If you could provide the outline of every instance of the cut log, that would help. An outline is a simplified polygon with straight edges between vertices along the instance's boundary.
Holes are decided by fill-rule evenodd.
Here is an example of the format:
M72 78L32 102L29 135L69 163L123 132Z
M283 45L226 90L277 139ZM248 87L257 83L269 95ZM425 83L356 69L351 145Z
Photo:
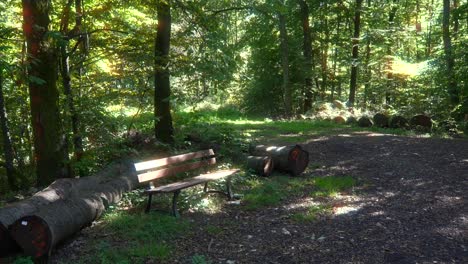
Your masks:
M257 156L268 156L272 157L275 168L281 171L287 172L294 176L300 175L307 167L309 160L309 153L303 150L299 145L285 146L269 146L260 145L254 146L251 150L251 154Z
M378 113L374 115L373 120L375 124L377 127L386 128L389 126L389 118L386 114L380 113Z
M16 252L19 248L15 241L10 236L8 232L8 227L18 219L24 216L29 215L37 211L39 207L47 205L61 199L63 199L72 194L74 189L75 179L59 179L54 182L47 188L37 193L29 199L8 205L0 209L0 256L4 256Z
M267 177L270 176L274 168L274 163L272 158L268 156L248 156L247 159L247 167L252 170L259 175Z
M50 255L51 251L59 242L90 224L101 215L104 210L104 205L102 200L96 195L86 195L88 196L76 197L66 200L60 200L48 206L41 208L43 209L31 216L26 216L19 219L12 224L10 228L10 233L26 254L36 258Z
M137 177L132 166L119 177L116 177L110 180L103 179L94 176L82 179L77 185L80 192L66 199L62 199L41 208L33 214L21 218L15 221L10 227L10 234L27 255L38 258L49 254L55 246L66 238L87 226L91 225L92 222L101 216L104 211L109 205L120 201L124 193L136 188L138 185Z
M104 206L114 203L119 200L123 193L136 187L138 183L136 175L133 171L133 162L124 160L116 162L111 164L104 169L92 176L76 179L77 178L67 179L58 179L45 189L37 193L30 198L7 206L0 209L0 256L4 256L13 253L18 247L8 231L9 226L22 217L33 215L59 201L65 201L77 197L81 197L84 193L96 195L102 199Z
M373 120L366 116L361 116L363 117L359 118L358 123L359 127L372 127L373 125Z

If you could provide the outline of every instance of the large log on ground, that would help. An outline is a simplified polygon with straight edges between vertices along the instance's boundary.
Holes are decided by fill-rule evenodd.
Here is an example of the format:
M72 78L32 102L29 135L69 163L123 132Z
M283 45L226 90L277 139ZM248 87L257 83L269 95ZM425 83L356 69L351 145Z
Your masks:
M27 200L22 201L8 205L3 208L0 208L0 256L4 256L8 254L16 252L19 248L15 241L10 237L7 227L23 216L31 214L38 210L39 207L47 205L61 199L65 198L73 193L74 187L75 179L59 179L54 182L47 188L37 193Z
M254 170L259 175L267 177L270 176L274 168L274 163L272 158L268 156L248 156L247 159L247 168Z
M8 227L22 217L32 215L55 202L76 197L84 193L92 193L99 196L105 201L105 205L112 203L119 199L124 192L133 188L137 185L137 178L133 172L133 162L126 160L112 163L102 170L92 176L80 178L64 179L58 179L45 189L37 193L28 199L12 204L0 209L0 256L4 256L13 252L19 248L8 232Z
M37 212L33 215L20 218L11 225L10 230L11 235L27 255L37 258L50 255L51 251L59 242L90 224L101 215L104 210L104 206L102 200L96 195L87 195L89 196L76 197L66 200L60 200L46 207L43 207L41 211Z
M93 176L92 178L81 181L77 184L79 191L76 195L71 196L66 199L62 199L43 207L38 211L31 215L25 216L15 221L10 227L10 234L26 254L38 258L49 254L56 245L71 235L88 226L95 220L101 216L103 212L109 205L120 201L124 193L136 188L138 186L138 182L136 174L132 168L128 168L123 174L110 180L101 179Z
M283 146L269 146L259 145L251 148L251 154L257 156L270 156L272 157L275 168L281 171L287 172L294 176L300 175L307 167L309 162L309 153L301 148L299 145Z

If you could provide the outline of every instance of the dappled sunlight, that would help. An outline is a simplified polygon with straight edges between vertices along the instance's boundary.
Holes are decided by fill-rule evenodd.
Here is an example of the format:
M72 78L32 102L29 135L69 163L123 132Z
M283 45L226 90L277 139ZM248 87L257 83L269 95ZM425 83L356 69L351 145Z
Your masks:
M122 116L129 117L133 116L139 113L139 109L136 107L131 107L126 105L120 104L112 104L114 105L109 105L104 109L107 111L114 117L118 117Z
M429 61L425 61L417 63L412 63L405 61L398 57L393 56L392 59L392 73L405 76L412 78L417 76L421 74L429 68Z

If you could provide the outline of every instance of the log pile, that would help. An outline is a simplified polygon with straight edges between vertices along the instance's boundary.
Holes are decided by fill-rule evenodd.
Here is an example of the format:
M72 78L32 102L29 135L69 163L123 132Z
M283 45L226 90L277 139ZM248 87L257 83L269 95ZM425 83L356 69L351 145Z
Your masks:
M29 255L38 258L49 255L54 247L64 239L89 225L103 214L109 205L120 201L124 193L136 188L138 184L132 161L120 161L111 164L100 172L92 176L82 178L64 179L57 180L44 190L37 193L27 200L12 204L0 209L0 257L12 253L19 248Z
M272 164L267 163L263 163L264 165L269 164L268 168L272 170L274 169L291 174L293 176L297 176L304 172L308 165L309 161L309 154L307 151L303 150L301 146L297 145L285 146L272 146L258 145L251 147L250 151L253 156L260 157L256 159L259 160L263 158L264 161L268 157L272 159ZM258 172L262 172L261 166L257 163L249 161L254 158L250 158L247 166L253 169ZM251 164L252 162L255 166ZM269 176L267 175L263 174L265 176Z

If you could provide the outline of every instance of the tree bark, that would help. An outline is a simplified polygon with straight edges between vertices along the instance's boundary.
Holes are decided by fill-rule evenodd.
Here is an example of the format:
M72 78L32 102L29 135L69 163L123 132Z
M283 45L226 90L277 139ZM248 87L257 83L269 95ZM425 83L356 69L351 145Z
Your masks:
M361 22L361 16L362 0L356 0L355 14L354 19L354 33L352 42L353 44L352 54L351 77L350 84L349 103L354 106L357 87L358 64L359 48L359 42Z
M0 124L2 131L3 147L5 162L5 166L8 183L10 190L17 190L19 187L18 179L15 174L14 161L14 151L12 145L7 115L4 98L3 89L3 70L4 69L0 68Z
M248 156L247 159L247 168L251 169L256 173L262 176L266 177L270 176L274 168L274 163L272 158L268 156Z
M279 21L280 43L281 57L283 76L283 80L282 87L284 99L285 113L286 117L290 117L292 113L292 93L291 88L289 84L289 54L288 39L288 35L286 27L286 16L279 11L278 17Z
M447 73L447 79L448 91L451 105L456 105L460 103L460 98L454 69L455 65L455 62L453 54L453 50L450 32L450 0L443 0L443 25L442 29L443 33L443 38L445 57L447 68L446 67Z
M301 12L301 16L303 32L303 53L305 64L305 78L304 95L303 112L305 113L312 108L312 101L313 93L312 89L313 83L313 65L312 42L309 17L309 6L305 0L298 0L300 6Z
M257 156L270 156L272 157L275 168L281 171L287 172L294 176L300 175L303 171L307 168L309 160L309 153L303 150L299 145L285 146L269 146L260 145L254 146L251 150L251 154Z
M33 133L35 157L37 168L37 184L40 186L46 185L58 178L67 177L67 175L64 164L64 139L60 119L58 102L59 94L56 84L57 76L57 60L52 40L48 39L47 33L50 21L49 18L49 12L51 5L50 0L23 0L23 28L27 43L29 71L28 73L29 81L29 88Z
M155 135L157 139L165 143L172 143L174 139L174 131L172 122L170 102L170 88L169 55L170 45L171 25L170 0L158 0L157 10L158 20L157 34L155 42L155 119Z

